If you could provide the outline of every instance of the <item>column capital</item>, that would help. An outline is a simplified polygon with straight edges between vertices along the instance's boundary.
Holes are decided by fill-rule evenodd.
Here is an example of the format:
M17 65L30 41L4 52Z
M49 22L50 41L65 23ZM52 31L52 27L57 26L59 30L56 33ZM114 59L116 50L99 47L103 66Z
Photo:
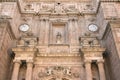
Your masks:
M33 63L34 62L33 59L29 59L25 61L28 63Z
M91 63L93 61L91 60L86 60L83 62L87 63Z
M97 60L97 63L104 63L104 59L100 60Z
M14 63L18 63L21 64L21 60L14 59L13 61Z

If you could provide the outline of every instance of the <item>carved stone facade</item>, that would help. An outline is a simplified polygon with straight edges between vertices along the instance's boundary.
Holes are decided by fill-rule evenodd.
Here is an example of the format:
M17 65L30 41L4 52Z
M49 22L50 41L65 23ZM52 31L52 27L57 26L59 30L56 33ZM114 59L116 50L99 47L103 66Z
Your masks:
M120 5L119 0L79 0L22 0L7 0L7 2L0 2L0 80L119 80L120 78L119 74L120 74L119 68L120 66L119 60L120 56L119 50L120 48L120 23L119 25L120 19L120 9L119 11Z

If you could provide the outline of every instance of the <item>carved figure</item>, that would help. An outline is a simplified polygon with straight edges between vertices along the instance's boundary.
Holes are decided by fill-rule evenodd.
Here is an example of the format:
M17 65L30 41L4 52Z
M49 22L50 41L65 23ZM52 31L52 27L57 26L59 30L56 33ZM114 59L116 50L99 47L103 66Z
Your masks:
M40 11L45 12L52 12L53 10L53 8L47 4L41 6L43 7L41 8Z
M64 10L67 12L77 12L78 11L75 6L76 5L70 5Z
M64 12L63 5L62 7L61 3L57 3L55 6L55 11L53 12L60 14L58 13L63 13Z
M24 9L25 10L35 10L32 8L32 4L27 4Z
M61 43L62 36L60 32L58 32L56 36L56 43L59 43L57 44Z

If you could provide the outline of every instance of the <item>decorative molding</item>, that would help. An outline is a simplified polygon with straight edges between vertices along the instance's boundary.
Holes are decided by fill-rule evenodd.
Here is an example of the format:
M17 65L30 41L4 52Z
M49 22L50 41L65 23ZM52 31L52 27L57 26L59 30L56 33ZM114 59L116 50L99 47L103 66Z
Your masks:
M18 2L20 9L22 13L30 13L38 15L42 15L43 13L46 14L51 14L56 15L56 14L58 15L67 14L65 15L69 14L71 15L76 14L80 15L82 12L82 14L85 13L85 14L87 13L92 14L96 14L97 10L98 10L99 2L100 1L96 1L96 2L89 0L91 1L85 1L81 3L82 2L76 2L72 3L68 2L70 3L62 2L56 2L52 3L54 2L48 2L50 3L40 1L38 2L34 1L34 3L28 1L28 2L21 0L18 1ZM82 4L84 5L81 5Z
M49 79L50 75L52 79L53 78L57 79L60 78L58 79L66 78L67 77L69 79L73 78L72 79L76 78L80 78L80 74L79 76L80 73L76 72L72 72L71 68L72 69L73 68L68 67L58 66L54 66L46 68L45 72L42 72L42 71L38 73L38 77L41 79ZM65 75L64 76L64 77L61 76Z

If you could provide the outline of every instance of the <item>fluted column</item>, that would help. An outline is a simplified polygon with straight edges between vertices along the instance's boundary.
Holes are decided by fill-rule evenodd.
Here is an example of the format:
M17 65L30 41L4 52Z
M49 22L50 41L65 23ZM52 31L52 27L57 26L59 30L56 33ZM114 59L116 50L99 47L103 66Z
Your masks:
M16 61L15 60L14 65L12 76L11 80L18 80L18 76L20 67L21 61Z
M32 76L33 64L32 62L27 62L27 67L26 76L26 80L32 80Z
M99 73L100 77L100 80L106 80L104 68L104 60L99 61L97 62L98 64Z
M86 74L86 80L92 80L92 76L91 67L91 61L85 61Z

